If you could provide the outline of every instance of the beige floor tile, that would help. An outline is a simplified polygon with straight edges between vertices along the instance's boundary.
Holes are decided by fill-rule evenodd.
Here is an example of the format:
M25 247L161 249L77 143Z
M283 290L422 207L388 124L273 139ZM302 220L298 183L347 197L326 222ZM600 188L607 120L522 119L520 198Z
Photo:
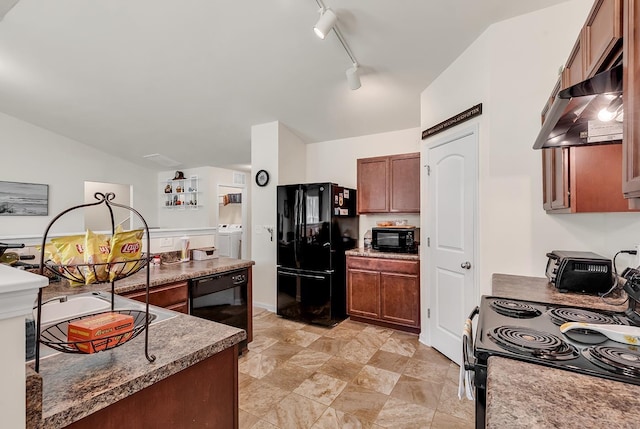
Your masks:
M260 420L258 417L251 414L243 410L239 410L239 429L248 429L252 428L252 426Z
M334 401L330 406L345 413L354 415L363 420L370 421L374 421L389 397L384 394L350 384L348 384L342 392Z
M368 346L364 345L359 336L351 340L341 348L337 355L338 356L350 361L363 364L366 364L377 351L378 347L370 345ZM370 341L366 340L367 344Z
M330 407L323 414L313 426L311 429L375 429L377 426L370 422L361 419L353 415L348 414Z
M341 380L322 373L316 372L311 376L300 384L294 391L295 393L325 405L330 405L333 401L342 391L346 387L347 382Z
M316 370L328 361L332 356L328 354L321 352L307 349L303 349L298 353L290 358L287 362L291 364L299 366L306 369L312 369Z
M412 357L416 350L416 345L411 341L402 340L394 337L390 337L381 347L380 350L395 353L404 356L408 357Z
M431 425L431 429L475 429L475 424L474 420L467 420L456 417L437 411L436 412L433 419Z
M368 389L388 395L390 394L399 378L400 378L400 374L371 366L365 365L358 375L355 378L352 382L352 384Z
M238 369L240 373L243 373L259 379L268 374L276 368L277 364L276 359L270 356L266 356L260 353L249 354L242 362L239 362Z
M437 411L465 420L473 421L475 417L475 401L464 399L458 399L458 384L446 379L441 394Z
M432 409L438 408L439 401L444 384L444 382L438 383L419 379L402 375L391 392L391 396L398 399Z
M289 392L261 380L257 380L249 384L239 391L239 408L249 413L261 418L289 394Z
M249 351L239 358L239 375L240 429L246 429L353 428L380 429L387 426L395 429L432 428L473 428L474 405L472 401L459 401L457 397L457 380L459 367L437 351L420 343L417 335L353 321L348 319L332 328L309 325L282 318L264 309L254 309L254 340L249 346Z
M286 344L291 344L298 345L302 347L307 347L316 340L320 338L320 335L315 333L309 332L301 329L296 331L281 341Z
M367 364L375 367L384 369L398 373L402 373L404 370L410 358L398 354L385 351L379 350L371 357Z
M311 427L315 422L326 410L327 406L314 401L294 393L291 393L274 407L263 419L280 428L287 428L306 429Z
M255 425L250 428L253 429L281 429L264 420L259 420Z
M338 357L332 357L317 370L320 372L341 380L348 382L354 379L364 366L364 364L357 363Z
M350 341L349 339L333 338L322 336L312 343L306 347L313 350L321 351L328 354L335 355L339 353L346 345Z
M288 391L292 391L298 387L301 383L307 379L314 373L315 369L307 369L285 362L278 366L271 372L261 379L264 381L270 383L278 387Z
M440 361L434 362L419 360L412 357L407 364L403 372L404 375L406 375L428 381L439 382L443 382L446 378L449 367L448 363L443 363Z
M395 398L390 398L379 413L375 423L385 428L410 429L422 429L429 428L431 422L435 411L418 405L405 402Z
M248 344L249 351L259 353L263 351L267 348L278 342L276 339L268 337L264 335L259 335L254 338L252 342Z

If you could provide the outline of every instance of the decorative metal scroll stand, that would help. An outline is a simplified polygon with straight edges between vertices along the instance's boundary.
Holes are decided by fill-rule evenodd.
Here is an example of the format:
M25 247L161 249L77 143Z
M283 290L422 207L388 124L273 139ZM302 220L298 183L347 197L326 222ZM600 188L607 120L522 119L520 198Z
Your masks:
M115 232L115 225L113 207L118 207L135 213L144 225L147 247L147 253L142 259L119 262L115 264L123 264L119 274L125 273L120 277L111 280L111 311L114 311L115 281L133 274L146 266L146 309L144 313L144 324L135 328L132 335L124 338L121 333L112 346L112 337L107 338L105 350L116 347L135 337L144 330L145 334L145 356L149 362L154 362L156 358L154 355L149 355L148 346L148 328L151 320L149 310L149 291L150 275L149 258L150 240L149 229L146 221L139 212L131 207L114 202L115 194L95 192L94 197L98 201L75 206L65 210L52 219L45 231L42 243L39 274L43 275L45 267L59 276L64 270L63 277L73 280L84 280L83 272L88 269L96 271L95 267L102 265L105 269L109 264L77 264L68 266L45 264L45 247L50 229L60 217L74 210L104 204L110 213L112 236ZM36 333L35 364L35 371L39 373L41 333L42 287L38 294ZM75 346L74 342L60 343L60 347L53 347L57 350L73 353L81 353ZM80 273L80 278L69 277L69 273ZM102 280L95 283L107 283L108 281ZM124 272L126 266L130 267L128 271Z

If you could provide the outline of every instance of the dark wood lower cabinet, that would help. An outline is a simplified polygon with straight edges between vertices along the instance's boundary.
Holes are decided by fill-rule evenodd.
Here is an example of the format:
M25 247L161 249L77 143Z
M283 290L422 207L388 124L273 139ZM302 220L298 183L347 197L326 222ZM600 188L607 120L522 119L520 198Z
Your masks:
M183 313L188 315L188 281L183 281L157 286L151 287L149 291L149 304ZM146 289L120 294L123 296L141 302L146 302Z
M227 429L238 428L238 350L236 345L204 360L88 416L68 426L69 429L80 429L165 428L198 429L204 428Z
M361 321L415 333L420 333L420 294L419 261L414 261L347 256L347 297L348 313L352 320Z

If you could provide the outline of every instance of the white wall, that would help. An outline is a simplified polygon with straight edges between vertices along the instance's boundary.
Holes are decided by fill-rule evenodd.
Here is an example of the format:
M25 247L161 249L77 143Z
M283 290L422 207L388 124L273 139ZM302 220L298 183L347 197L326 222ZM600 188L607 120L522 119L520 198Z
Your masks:
M362 158L417 152L420 147L420 131L417 127L409 129L316 143L307 145L306 158L307 171L306 176L306 182L321 182L330 181L346 187L357 188L357 159ZM407 219L410 225L420 226L420 214L379 214L375 215L359 215L359 244L362 245L365 232L376 224L378 220L395 219Z
M153 172L75 141L4 114L0 112L0 146L2 150L2 170L0 174L0 180L8 181L49 184L49 216L2 216L0 223L0 238L16 234L43 234L46 227L54 216L70 207L84 203L84 181L108 182L133 185L133 206L140 211L150 225L154 225L157 220L156 174ZM84 217L81 209L64 216L57 221L55 227L58 232L76 232L84 229Z
M547 252L555 249L592 251L612 258L618 249L628 248L640 242L640 213L547 215L542 208L541 152L531 149L540 127L540 113L556 81L559 66L564 64L592 5L592 0L573 0L557 6L494 24L421 94L421 128L425 129L479 102L483 102L483 114L480 118L479 201L479 264L478 278L481 293L490 293L490 278L494 272L539 276L544 276ZM488 70L488 75L478 80L476 74L483 74L482 69ZM625 259L620 258L619 265L625 268Z

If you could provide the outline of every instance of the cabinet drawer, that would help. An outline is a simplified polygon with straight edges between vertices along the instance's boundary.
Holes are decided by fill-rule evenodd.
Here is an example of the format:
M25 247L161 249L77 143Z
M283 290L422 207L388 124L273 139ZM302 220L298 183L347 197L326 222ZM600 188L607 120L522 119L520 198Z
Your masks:
M385 272L392 272L419 275L419 261L412 261L362 257L348 256L347 258L347 269L358 269Z
M172 307L186 306L188 297L188 283L187 281L154 287L149 289L149 303L160 307L169 308L176 311L185 312ZM145 302L146 296L146 291L144 290L127 293L121 295L140 302Z

